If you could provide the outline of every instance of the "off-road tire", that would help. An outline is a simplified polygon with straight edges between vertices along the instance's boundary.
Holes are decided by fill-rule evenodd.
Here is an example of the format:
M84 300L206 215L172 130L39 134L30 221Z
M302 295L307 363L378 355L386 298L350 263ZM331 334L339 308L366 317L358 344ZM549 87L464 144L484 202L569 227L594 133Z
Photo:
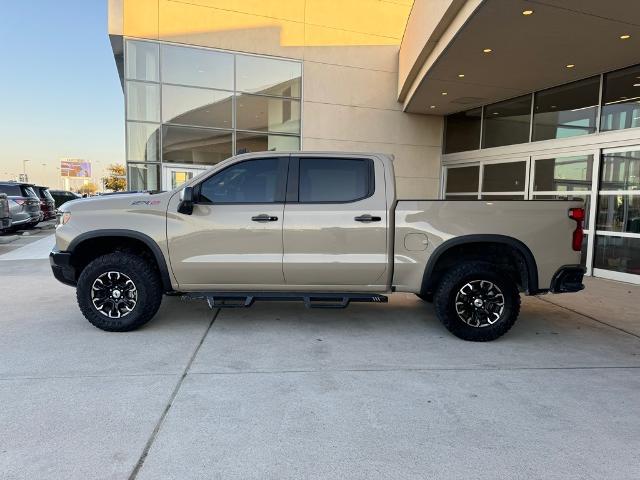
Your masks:
M464 340L481 342L494 340L505 334L514 324L519 314L520 306L520 297L517 286L513 280L507 275L495 266L486 262L469 262L452 268L442 278L434 295L434 304L437 316L441 322L452 334ZM475 280L485 280L491 282L497 286L504 297L504 307L499 319L492 324L480 327L472 326L465 322L457 313L455 304L457 295L462 287Z
M79 278L76 291L77 301L81 311L90 323L103 330L113 332L123 332L135 330L150 321L159 309L163 295L163 289L158 271L152 264L140 256L128 253L119 252L100 256L89 263L83 270ZM137 302L131 311L121 318L110 318L99 311L93 304L91 294L93 285L97 278L109 271L119 272L130 278L137 290Z

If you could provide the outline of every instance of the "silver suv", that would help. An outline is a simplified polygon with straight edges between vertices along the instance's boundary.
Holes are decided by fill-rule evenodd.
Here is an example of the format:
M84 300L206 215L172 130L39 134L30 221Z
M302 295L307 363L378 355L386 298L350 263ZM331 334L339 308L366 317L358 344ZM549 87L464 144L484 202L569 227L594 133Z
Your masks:
M0 193L0 232L5 232L11 228L12 222L7 195L3 193Z
M41 219L40 200L29 184L25 184L14 182L0 182L0 193L5 193L8 198L13 228L33 228Z

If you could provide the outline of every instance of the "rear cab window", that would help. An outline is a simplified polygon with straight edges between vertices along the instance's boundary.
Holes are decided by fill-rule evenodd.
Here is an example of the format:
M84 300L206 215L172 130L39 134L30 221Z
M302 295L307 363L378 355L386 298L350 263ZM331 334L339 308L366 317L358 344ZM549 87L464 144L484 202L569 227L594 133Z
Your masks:
M299 159L298 203L348 203L364 199L372 195L374 191L374 168L372 159L330 158L306 158L303 157Z

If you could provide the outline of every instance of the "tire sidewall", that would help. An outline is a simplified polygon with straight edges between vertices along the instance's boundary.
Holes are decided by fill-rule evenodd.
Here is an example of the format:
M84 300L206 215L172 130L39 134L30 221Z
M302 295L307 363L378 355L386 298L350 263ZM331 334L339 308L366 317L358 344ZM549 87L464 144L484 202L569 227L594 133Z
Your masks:
M134 266L134 262L112 261L104 261L109 255L90 263L82 272L78 281L77 291L78 301L84 314L91 323L99 328L111 331L127 330L138 327L145 308L145 302L148 302L152 294L142 272ZM135 285L137 292L137 301L133 310L125 316L118 318L111 318L98 311L92 302L91 293L93 284L99 276L110 271L115 271L127 275Z
M435 297L438 309L445 312L447 318L445 324L450 331L460 338L467 340L475 340L479 341L492 340L501 336L512 326L519 312L519 292L514 282L504 275L494 269L489 265L477 264L470 267L468 272L459 275L449 281L445 292L441 292ZM455 304L457 293L467 283L476 280L485 280L494 283L501 291L504 297L504 309L499 319L493 324L481 327L473 327L462 320L456 311Z

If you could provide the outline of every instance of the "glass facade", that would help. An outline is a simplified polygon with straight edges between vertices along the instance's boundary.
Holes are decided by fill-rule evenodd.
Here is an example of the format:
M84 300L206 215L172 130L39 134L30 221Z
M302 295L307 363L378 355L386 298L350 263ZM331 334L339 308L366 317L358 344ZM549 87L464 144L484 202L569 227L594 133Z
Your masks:
M487 148L526 142L529 140L530 128L531 100L531 95L527 95L491 105L484 108L482 132L482 148Z
M446 116L443 149L445 154L546 140L566 138L581 135L587 135L605 131L640 127L640 64L628 68L581 80L500 102Z
M586 79L535 93L534 106L532 141L571 137L572 136L590 134L596 132L600 80L599 76Z
M482 108L475 109L450 115L445 118L446 124L445 129L446 133L444 141L444 153L453 153L468 150L473 150L479 148L479 142L481 127Z
M172 183L162 186L163 166L189 166L202 168L213 165L235 154L267 150L296 150L300 148L301 121L302 62L148 41L126 40L125 51L125 92L127 144L126 148L130 189L138 190L170 188Z

